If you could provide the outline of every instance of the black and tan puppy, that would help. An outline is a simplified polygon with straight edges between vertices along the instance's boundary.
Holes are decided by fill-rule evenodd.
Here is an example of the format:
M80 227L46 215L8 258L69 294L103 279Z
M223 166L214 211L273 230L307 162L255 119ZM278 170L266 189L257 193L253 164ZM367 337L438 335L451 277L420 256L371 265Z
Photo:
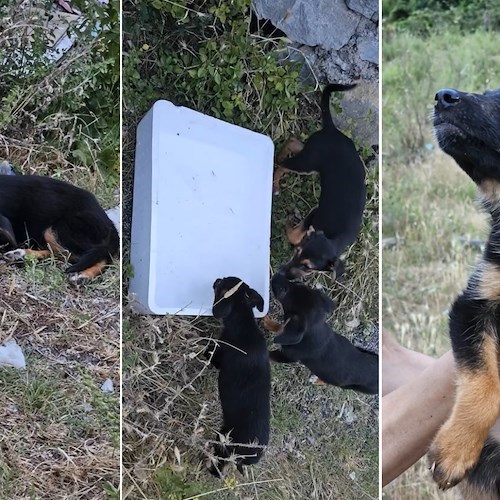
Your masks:
M284 268L289 279L312 271L331 270L335 267L339 275L342 267L339 258L348 246L356 240L360 230L366 199L365 176L365 168L352 140L337 129L332 120L329 104L331 92L351 90L355 85L342 85L332 84L326 86L321 97L322 123L323 128L311 135L304 145L294 138L290 139L278 156L274 179L274 191L279 192L279 180L285 172L292 171L301 174L320 173L321 192L318 206L311 211L303 221L294 227L289 223L286 229L288 241L296 247L294 258Z
M76 282L93 278L98 275L118 252L119 246L119 237L116 229L93 195L89 192L64 182L47 177L33 176L14 176L0 175L0 252L4 252L0 260L11 262L23 260L27 254L39 258L46 258L53 254L69 253L72 264L65 272L72 273L71 280Z
M334 310L334 302L320 291L287 280L285 274L276 274L272 280L273 293L283 306L284 314L283 326L266 316L263 324L268 330L279 334L273 340L281 349L269 352L272 361L284 363L301 362L324 383L335 385L345 389L351 389L361 392L373 394L378 393L378 355L354 345L344 337L334 332L326 322L326 316Z
M451 416L438 433L429 451L429 456L434 479L442 489L448 489L468 477L467 491L475 487L475 494L467 498L500 498L500 447L495 439L490 437L484 447L487 436L500 413L500 377L498 359L500 344L500 90L478 94L463 92L452 89L442 89L435 95L434 128L439 144L443 151L450 155L478 186L484 210L489 216L491 227L488 240L482 258L459 297L455 300L450 313L450 333L457 372L457 390L455 403Z
M229 457L234 454L238 470L243 473L243 466L258 463L269 440L270 424L270 373L269 358L265 339L254 318L253 307L263 311L264 302L261 296L238 278L230 277L216 280L214 284L214 295L213 316L223 320L223 327L220 340L211 358L212 364L219 369L218 385L223 417L223 424L220 432L230 444L225 443L215 444L214 453L218 460L209 469L212 474L220 477Z

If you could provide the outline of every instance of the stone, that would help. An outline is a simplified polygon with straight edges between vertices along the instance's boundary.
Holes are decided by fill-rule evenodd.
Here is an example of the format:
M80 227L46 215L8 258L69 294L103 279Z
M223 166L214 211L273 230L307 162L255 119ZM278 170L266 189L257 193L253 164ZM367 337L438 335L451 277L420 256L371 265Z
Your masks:
M359 83L355 89L345 93L340 104L344 112L333 119L339 128L350 133L358 144L371 146L378 145L378 84L379 80L378 63L378 0L253 0L253 8L258 18L270 20L272 24L284 32L290 41L282 60L297 61L303 66L300 75L303 85L315 87L324 83Z

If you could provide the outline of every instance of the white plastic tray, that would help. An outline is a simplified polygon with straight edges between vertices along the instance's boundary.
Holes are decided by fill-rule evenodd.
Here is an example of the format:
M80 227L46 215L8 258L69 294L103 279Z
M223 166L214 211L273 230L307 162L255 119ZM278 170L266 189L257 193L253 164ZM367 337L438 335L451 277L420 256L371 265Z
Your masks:
M269 292L270 227L274 146L268 137L183 107L177 107L167 101L157 101L140 123L137 132L131 249L131 262L133 270L130 286L133 307L137 312L158 314L211 315L213 296L212 284L218 277L238 276L263 296L265 304L264 312L256 312L257 317L263 317L268 311Z

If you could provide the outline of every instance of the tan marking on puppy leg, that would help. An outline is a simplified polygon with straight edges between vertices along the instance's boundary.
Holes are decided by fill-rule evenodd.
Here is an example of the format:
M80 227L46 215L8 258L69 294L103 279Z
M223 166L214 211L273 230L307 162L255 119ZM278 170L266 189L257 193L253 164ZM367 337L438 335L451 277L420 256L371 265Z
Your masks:
M491 333L483 333L484 337L482 349L482 365L480 370L472 370L458 367L457 374L457 392L455 404L451 416L438 433L430 449L429 455L430 461L436 464L433 474L435 480L441 488L448 489L462 480L470 469L476 464L481 452L484 442L500 411L500 380L497 362L497 343Z
M309 382L314 385L323 386L328 384L315 375L311 375L310 379L309 377Z
M488 179L479 184L479 188L481 192L486 200L494 205L500 205L500 182L490 179Z
M284 174L288 172L289 172L289 170L283 167L279 166L277 166L274 171L273 178L273 193L277 195L280 191L280 181Z
M489 301L496 302L500 302L500 267L490 262L483 262L481 266L481 272L479 280L479 291L481 299L485 299Z
M75 276L71 281L81 281L93 279L97 276L102 273L107 264L107 263L104 259L96 264L82 271Z
M290 137L286 142L280 152L277 156L277 162L279 163L288 157L300 153L304 147L304 144L298 139L294 137Z
M54 254L58 254L60 255L68 251L58 243L55 231L51 228L48 228L43 234L45 242L49 248Z
M266 315L263 319L263 325L266 330L272 333L273 333L277 334L282 332L283 330L283 325L273 319L272 319L270 315Z
M306 231L303 226L303 223L299 223L298 225L294 227L291 224L287 223L285 227L286 233L287 238L290 243L295 246L299 245L306 233Z
M50 258L52 254L50 250L38 250L26 249L25 251L26 255L28 255L35 258L40 259Z

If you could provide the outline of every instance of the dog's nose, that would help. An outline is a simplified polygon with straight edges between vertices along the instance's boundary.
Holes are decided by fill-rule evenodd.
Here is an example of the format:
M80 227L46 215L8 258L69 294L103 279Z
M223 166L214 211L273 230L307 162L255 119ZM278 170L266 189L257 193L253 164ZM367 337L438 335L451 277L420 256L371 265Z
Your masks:
M458 91L454 89L441 89L436 93L435 97L436 105L440 105L445 109L456 105L462 100Z

